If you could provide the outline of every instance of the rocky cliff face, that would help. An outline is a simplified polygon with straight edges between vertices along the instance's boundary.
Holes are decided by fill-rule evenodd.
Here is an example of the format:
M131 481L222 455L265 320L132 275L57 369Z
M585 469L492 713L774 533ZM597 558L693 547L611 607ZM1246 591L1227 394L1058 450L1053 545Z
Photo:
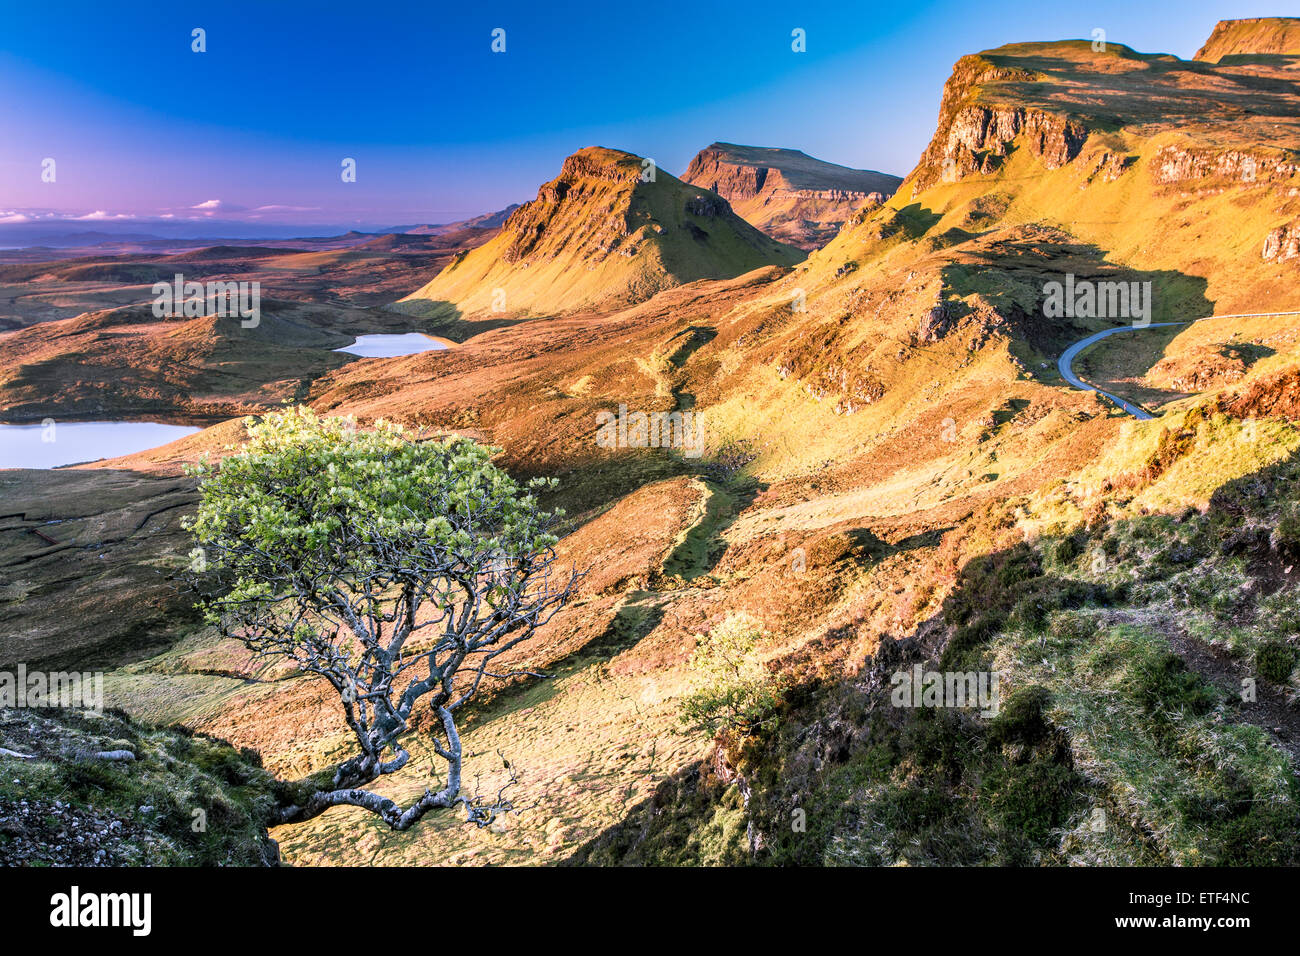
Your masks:
M811 250L825 244L855 211L865 204L879 204L893 194L902 179L888 174L844 167L818 160L797 150L715 143L695 155L682 181L711 190L726 199L739 215L774 238Z
M771 167L730 161L722 144L715 144L702 151L693 158L683 177L683 181L712 190L732 202L752 199L764 190Z
M882 207L854 214L833 241L813 256L799 282L809 301L853 302L865 275L912 242L947 264L1006 224L1049 223L1063 230L1062 250L1105 250L1106 259L1149 271L1157 285L1174 277L1162 297L1169 314L1198 314L1292 307L1294 273L1300 253L1300 56L1258 55L1214 64L1134 51L1123 44L1071 41L1009 45L959 59L944 89L934 135L897 195ZM927 345L951 335L946 315L929 301L916 305L914 340ZM1050 255L1032 269L1019 307L1031 315L1037 309L1032 294L1043 286L1042 270L1059 268ZM1007 258L1006 246L976 255L977 273ZM1186 298L1205 275L1211 275L1204 298ZM949 264L945 281L970 275ZM1092 271L1082 260L1064 271Z
M972 175L993 173L1007 154L1011 143L1019 137L1047 169L1059 169L1078 155L1089 133L1082 124L1061 114L1029 106L991 106L977 102L980 86L1004 82L1032 82L1037 78L1031 70L998 66L981 54L959 59L944 90L936 132L913 175L912 195L941 182L953 182Z
M633 230L627 216L631 204L610 204L608 216L592 217L588 202L612 184L617 192L630 192L641 175L640 167L593 151L587 151L567 157L558 178L540 186L537 199L518 208L504 224L503 231L509 241L501 256L507 263L519 262L535 251L544 251L545 239L571 229L575 231L573 237L586 251L606 256L631 236Z
M997 190L1004 208L1033 184L1057 184L1043 193L1042 205L1022 215L1061 215L1050 209L1083 189L1100 200L1106 184L1137 177L1113 221L1126 223L1137 205L1208 200L1228 190L1237 196L1236 213L1223 219L1225 230L1254 234L1252 262L1294 262L1294 230L1279 224L1294 220L1300 180L1300 116L1297 112L1300 56L1300 18L1221 23L1194 63L1163 54L1143 54L1115 42L1096 49L1087 41L1015 44L960 59L945 87L934 136L902 189L912 199L944 185L961 185L924 198L921 205L939 209L947 202L972 202L970 223L983 223L971 190ZM884 215L863 223L861 241L884 238L873 234L891 225ZM1071 219L1096 224L1092 214L1074 213ZM1133 225L1136 246L1145 247Z
M1220 177L1245 183L1288 180L1300 172L1300 162L1283 155L1268 155L1260 151L1247 151L1236 149L1221 151L1203 147L1165 146L1157 152L1153 166L1153 178L1160 183L1175 183L1212 177Z

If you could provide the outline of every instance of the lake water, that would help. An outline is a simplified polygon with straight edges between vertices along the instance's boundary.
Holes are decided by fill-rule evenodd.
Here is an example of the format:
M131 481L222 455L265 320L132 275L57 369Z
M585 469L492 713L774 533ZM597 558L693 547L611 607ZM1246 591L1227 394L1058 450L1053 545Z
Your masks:
M420 333L407 333L403 334L372 334L359 336L353 345L335 350L363 357L392 357L408 355L433 350L446 349L445 344Z
M198 431L199 428L148 422L56 422L50 425L0 425L0 468L47 468L120 456L154 448Z

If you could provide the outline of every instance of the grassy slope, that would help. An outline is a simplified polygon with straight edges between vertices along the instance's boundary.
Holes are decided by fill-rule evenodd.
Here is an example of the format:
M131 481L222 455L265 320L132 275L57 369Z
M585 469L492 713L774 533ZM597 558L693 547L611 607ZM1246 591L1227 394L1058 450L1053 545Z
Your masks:
M1300 19L1280 18L1256 18L1220 21L1207 42L1194 59L1218 63L1228 56L1249 56L1285 54L1300 55Z
M1161 440L1164 425L1132 425L1105 462L1045 491L993 504L915 555L906 579L910 598L939 587L951 567L955 585L940 602L906 608L921 625L899 644L887 632L862 670L847 680L790 660L790 671L805 678L789 692L781 727L667 781L625 823L581 848L575 862L915 864L1294 864L1300 860L1295 762L1300 752L1300 723L1285 702L1300 693L1295 624L1296 480L1300 429L1277 421L1248 430L1240 421L1211 413L1186 421L1186 442ZM889 706L890 674L917 663L938 670L999 670L1003 710L993 721L952 710L900 710ZM759 837L720 842L739 785L751 791L747 819ZM900 579L883 561L868 573L869 586L881 593ZM1258 700L1242 702L1241 680L1257 680ZM804 809L807 829L792 827L792 809ZM1124 491L1098 494L1102 474ZM857 615L869 628L874 621L864 601Z

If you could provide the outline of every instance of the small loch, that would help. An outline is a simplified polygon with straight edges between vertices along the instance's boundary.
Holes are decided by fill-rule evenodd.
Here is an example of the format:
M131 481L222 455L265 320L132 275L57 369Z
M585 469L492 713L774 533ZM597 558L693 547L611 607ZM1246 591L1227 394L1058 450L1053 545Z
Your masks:
M448 348L446 344L422 333L390 334L369 334L359 336L352 345L334 350L362 357L395 357Z
M51 422L47 424L0 424L0 468L24 468L45 469L131 454L157 447L198 431L196 427L149 422Z

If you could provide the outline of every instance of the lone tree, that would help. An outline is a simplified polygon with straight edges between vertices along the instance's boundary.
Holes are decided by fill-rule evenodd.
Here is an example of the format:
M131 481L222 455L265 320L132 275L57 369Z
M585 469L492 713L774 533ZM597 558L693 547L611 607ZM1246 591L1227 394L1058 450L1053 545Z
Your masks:
M208 622L262 654L286 657L302 670L326 678L337 692L360 753L334 767L286 788L275 822L300 822L341 804L374 811L395 830L406 830L432 809L464 806L469 821L484 826L512 806L501 789L492 800L462 793L462 745L454 716L487 678L529 674L494 664L501 655L525 641L569 599L578 574L556 575L556 537L545 530L560 512L540 512L533 490L556 483L538 478L522 486L489 460L494 450L467 440L413 442L399 425L381 422L362 432L349 419L321 418L302 407L247 423L249 440L242 449L211 466L205 461L190 470L201 479L199 512L186 525L199 542L196 557L209 573L200 605ZM446 764L446 782L406 806L360 787L403 768L411 757L400 741L422 700L435 714L432 748Z

